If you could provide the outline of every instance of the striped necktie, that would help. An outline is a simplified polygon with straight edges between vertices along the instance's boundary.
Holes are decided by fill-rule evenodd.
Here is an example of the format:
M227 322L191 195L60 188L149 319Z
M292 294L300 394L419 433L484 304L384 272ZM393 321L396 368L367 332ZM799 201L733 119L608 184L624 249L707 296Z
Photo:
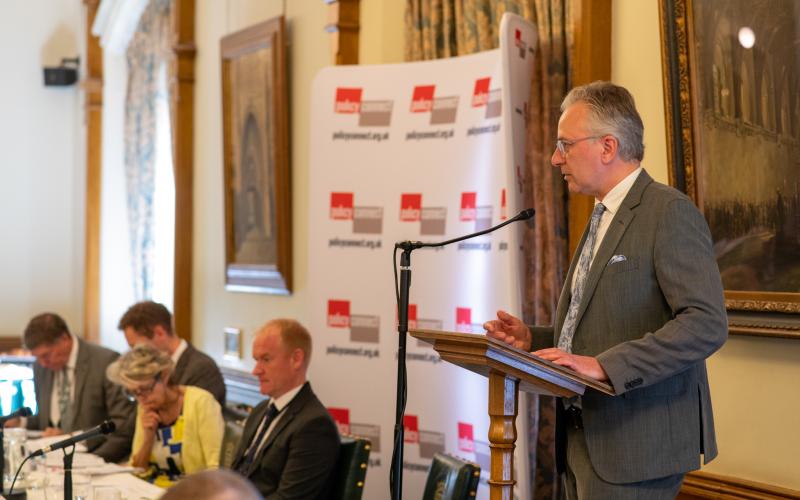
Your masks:
M252 472L253 467L253 463L256 457L257 453L261 446L267 431L272 423L280 412L274 404L270 402L268 409L263 418L263 423L256 437L252 442L250 447L240 463L235 465L233 468L245 476L249 476Z

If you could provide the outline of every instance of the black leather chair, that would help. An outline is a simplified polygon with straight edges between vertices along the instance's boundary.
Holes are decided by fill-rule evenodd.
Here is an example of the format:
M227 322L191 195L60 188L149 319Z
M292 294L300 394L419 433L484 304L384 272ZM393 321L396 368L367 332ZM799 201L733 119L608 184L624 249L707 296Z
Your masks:
M371 443L369 439L356 436L343 435L341 439L340 452L335 471L336 479L333 493L331 498L335 500L360 500L362 496L367 469Z
M480 477L480 466L457 457L436 453L429 469L422 500L465 500L475 498Z

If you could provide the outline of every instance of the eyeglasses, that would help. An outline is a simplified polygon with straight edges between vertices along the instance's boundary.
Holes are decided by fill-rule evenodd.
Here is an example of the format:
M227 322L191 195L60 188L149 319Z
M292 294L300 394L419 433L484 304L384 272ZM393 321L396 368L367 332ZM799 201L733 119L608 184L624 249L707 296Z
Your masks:
M125 391L128 395L130 399L141 398L150 395L160 381L160 374L155 377L155 380L147 386L142 387L138 389L126 389Z
M593 136L589 136L581 138L570 140L558 139L556 142L556 148L562 156L566 156L568 152L570 147L579 142L586 140L599 138L604 136L598 135Z

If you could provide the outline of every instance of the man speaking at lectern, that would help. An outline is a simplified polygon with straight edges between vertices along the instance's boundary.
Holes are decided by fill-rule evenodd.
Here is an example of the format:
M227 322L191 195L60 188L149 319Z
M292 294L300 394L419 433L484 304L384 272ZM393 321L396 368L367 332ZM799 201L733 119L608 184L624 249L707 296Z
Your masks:
M701 453L706 464L717 455L705 359L722 346L728 335L721 278L712 250L711 234L702 215L686 196L653 180L639 165L643 157L643 125L629 91L607 82L595 82L572 90L562 103L556 147L550 162L561 171L570 191L595 197L595 208L572 261L558 302L554 331L526 327L521 320L502 311L484 325L488 335L595 379L611 383L617 395L612 397L590 390L581 397L557 401L556 445L557 461L569 499L674 499L686 472L699 468Z

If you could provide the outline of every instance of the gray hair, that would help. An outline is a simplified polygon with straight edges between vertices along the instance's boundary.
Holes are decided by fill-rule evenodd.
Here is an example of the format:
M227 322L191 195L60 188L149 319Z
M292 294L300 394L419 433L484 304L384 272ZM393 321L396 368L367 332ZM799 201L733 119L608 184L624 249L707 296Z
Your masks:
M625 88L606 81L596 81L591 83L573 88L564 99L561 106L562 112L572 105L578 102L583 102L589 107L591 115L589 126L594 135L613 135L619 141L619 154L626 161L641 161L644 155L643 132L643 122L636 108L633 96Z
M144 344L139 344L109 365L106 371L107 378L115 384L126 386L148 381L153 379L166 370L171 372L173 368L173 362L167 354L150 345ZM169 377L163 381L169 383Z

